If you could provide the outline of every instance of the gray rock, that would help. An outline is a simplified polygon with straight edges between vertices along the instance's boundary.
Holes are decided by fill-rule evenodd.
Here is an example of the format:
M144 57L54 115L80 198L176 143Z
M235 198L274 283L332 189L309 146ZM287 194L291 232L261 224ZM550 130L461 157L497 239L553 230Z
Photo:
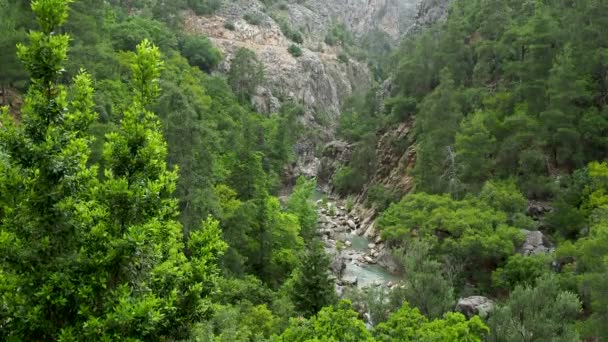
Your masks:
M340 282L342 286L353 286L357 284L358 283L358 279L357 276L353 275L347 275L343 276Z
M470 296L472 297L460 298L456 306L455 310L464 314L468 318L478 315L484 319L488 317L495 308L495 302L488 298L483 296Z
M525 236L525 240L519 250L522 255L527 256L542 253L549 253L553 251L553 247L551 245L545 237L543 233L539 231L532 231L521 229Z
M350 247L352 246L352 242L350 240L346 240L344 243L344 244L346 247Z
M352 220L348 220L347 222L348 226L352 229L356 229L357 227L356 223Z
M370 249L375 249L376 245L375 243L369 243L367 247Z
M342 275L343 272L346 268L346 264L345 260L341 255L337 255L333 260L330 266L332 273L338 276L338 277Z
M370 256L365 256L364 258L365 262L369 263L370 264L375 264L377 263L376 260L375 260Z
M388 270L389 272L394 274L399 272L401 266L399 264L387 249L382 249L377 257L378 264Z
M543 216L552 211L553 209L549 204L545 202L535 201L531 201L528 203L527 214L530 216L535 219L539 219Z

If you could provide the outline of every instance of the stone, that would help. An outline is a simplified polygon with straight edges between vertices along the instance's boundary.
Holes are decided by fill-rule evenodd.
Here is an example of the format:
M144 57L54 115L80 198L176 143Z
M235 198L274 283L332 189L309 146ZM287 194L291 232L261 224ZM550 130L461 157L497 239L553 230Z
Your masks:
M377 287L381 286L382 284L383 283L379 280L375 280L373 283L374 286Z
M377 236L375 240L374 241L375 244L377 245L381 243L382 241L382 240L381 236Z
M366 246L370 249L375 249L376 245L375 243L371 243Z
M528 203L527 214L530 216L535 219L539 219L540 218L546 214L552 211L553 209L549 204L545 202L535 201L531 201Z
M342 211L345 211L347 209L343 206L339 206L338 209Z
M350 240L346 240L344 243L344 244L346 247L350 247L352 246L352 242Z
M461 312L463 314L468 318L478 315L483 319L487 318L495 308L495 302L487 297L481 296L473 296L459 299L455 309L455 311Z
M521 232L525 235L525 239L522 245L519 250L522 255L527 256L542 253L549 253L553 251L553 247L551 245L547 240L543 233L539 231L531 231L523 229L522 228Z
M352 220L348 220L347 222L348 226L352 229L356 229L357 227L356 223Z
M392 281L389 281L386 285L386 287L391 288L395 285L394 284Z
M370 264L376 264L376 262L373 258L369 256L365 256L364 258L365 262L369 263Z
M341 285L346 286L353 286L357 284L358 283L358 279L357 276L353 275L347 275L341 278Z
M391 273L395 274L395 273L399 272L400 268L399 264L387 249L386 248L379 251L379 255L376 257L379 265L386 269Z
M332 261L330 265L330 268L333 274L340 276L346 268L346 264L345 260L342 256L338 255Z
M336 291L336 296L337 294L338 298L341 298L342 297L344 293L343 286L341 286L336 283L335 285Z

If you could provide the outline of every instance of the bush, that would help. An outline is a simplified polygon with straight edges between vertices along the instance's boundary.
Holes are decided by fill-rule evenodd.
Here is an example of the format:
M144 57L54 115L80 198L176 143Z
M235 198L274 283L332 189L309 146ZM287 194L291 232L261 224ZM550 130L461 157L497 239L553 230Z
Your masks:
M300 47L294 44L293 44L289 46L288 51L292 56L297 58L298 57L302 56L303 53Z
M208 15L212 14L220 8L222 4L222 0L188 0L188 4L193 11L198 15Z
M339 62L347 64L349 62L349 58L346 54L342 53L340 53L337 57L337 58Z
M392 191L381 185L375 185L371 186L368 192L367 205L369 206L374 205L379 212L386 210L390 205L392 203L399 201L399 196L396 192Z
M232 22L225 22L224 24L224 28L229 29L227 30L234 31L236 29L234 23Z
M336 191L342 195L345 195L358 192L361 190L365 182L365 177L358 171L349 167L341 167L336 173L333 178L333 183Z
M188 61L191 65L199 67L202 71L209 72L222 60L222 55L219 49L215 48L211 42L207 37L190 35L182 38L180 45L180 52Z
M244 15L243 18L248 24L256 26L261 24L263 20L264 19L262 14L253 12L252 12Z

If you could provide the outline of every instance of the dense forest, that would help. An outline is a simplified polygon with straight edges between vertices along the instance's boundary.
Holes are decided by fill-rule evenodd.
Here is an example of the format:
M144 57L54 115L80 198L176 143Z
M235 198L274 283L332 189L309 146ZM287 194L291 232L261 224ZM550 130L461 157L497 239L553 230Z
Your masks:
M352 57L368 64L377 84L364 96L357 94L344 103L336 134L354 146L353 156L333 176L334 193L348 199L348 212L357 204L375 208L377 230L399 264L400 282L389 289L370 288L337 293L330 260L318 231L318 215L327 198L317 200L317 180L300 177L283 197L285 167L296 159L294 144L311 133L303 125L304 108L296 101L284 101L276 114L257 113L250 99L265 77L264 65L250 49L238 49L226 73L216 71L224 56L209 38L183 29L184 10L205 17L220 9L223 0L146 1L142 0L0 0L0 149L0 339L7 341L304 341L607 341L608 335L608 3L595 0L454 0L445 21L408 35L392 48L360 37L337 24L325 38L326 44L344 47L339 57L345 64ZM403 123L412 127L412 135L392 143L399 153L415 150L414 187L407 195L371 182L379 137ZM458 298L474 296L492 297L492 309L467 315L455 310ZM541 231L551 248L539 253L520 253L526 232ZM281 21L293 58L301 57L302 33ZM385 99L376 96L383 81L392 83L391 91ZM285 1L264 0L268 8L287 6ZM354 198L367 189L366 203L355 203Z

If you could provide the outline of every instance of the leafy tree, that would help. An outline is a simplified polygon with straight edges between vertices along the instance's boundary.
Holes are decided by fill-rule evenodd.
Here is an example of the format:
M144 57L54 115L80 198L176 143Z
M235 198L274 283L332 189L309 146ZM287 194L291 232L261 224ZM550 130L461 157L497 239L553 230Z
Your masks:
M11 191L2 192L1 259L3 311L2 339L15 340L45 339L78 340L127 338L136 339L158 339L181 336L191 322L203 317L209 307L205 297L212 291L216 274L215 259L225 249L216 220L207 219L186 244L191 256L186 259L180 224L176 222L176 201L171 196L177 176L176 172L167 170L165 160L167 151L154 114L146 109L158 94L159 50L145 41L138 48L133 60L132 101L117 131L109 134L104 148L105 170L103 179L97 180L97 168L86 166L90 154L88 128L96 116L92 109L92 89L89 77L84 72L76 77L69 101L66 88L58 83L67 54L69 36L55 33L68 17L68 0L40 0L32 2L32 9L38 17L40 31L31 31L29 45L19 45L19 56L31 73L32 81L23 112L23 122L18 126L4 113L0 140L4 154L0 184Z
M16 86L27 79L27 75L16 56L16 48L17 42L21 41L26 35L24 31L20 26L23 15L21 11L22 4L15 1L0 0L0 32L2 32L0 39L0 48L3 52L0 56L0 92L2 92L0 98L2 105L9 105L8 91L7 87L11 87Z
M330 262L323 248L322 244L318 241L312 241L309 246L306 252L302 257L301 262L296 270L292 292L292 297L296 310L306 317L313 316L324 307L333 304L336 300L335 284L329 277L328 273Z
M209 72L215 68L222 58L220 50L215 47L207 37L191 35L185 35L180 42L180 50L182 55L188 60L191 65L196 66L205 72Z
M489 332L488 328L477 315L468 321L461 313L446 313L443 318L430 321L415 308L411 308L406 301L399 311L392 314L387 322L379 324L373 331L375 339L382 342L413 341L458 341L481 342Z
M187 0L188 5L199 15L208 15L212 14L220 8L224 0Z
M311 241L314 237L316 233L317 223L317 214L314 203L312 201L312 197L316 187L316 182L313 180L307 180L303 177L299 177L287 203L287 211L297 216L300 227L301 234L305 241Z
M492 281L495 287L505 289L512 289L519 285L533 285L537 278L538 278L549 272L549 266L550 256L543 254L539 254L528 256L524 256L517 254L510 257L504 266L497 269L492 275Z
M415 171L417 185L423 190L433 193L441 192L450 189L457 191L460 185L457 177L455 165L450 165L452 159L451 150L462 115L456 98L457 94L454 82L448 70L444 70L442 76L440 85L421 105L416 127L416 134L419 138ZM436 125L439 121L442 125Z
M275 337L270 341L283 342L332 341L357 342L363 341L372 342L372 337L362 321L358 319L358 314L353 310L350 302L346 301L341 301L336 305L323 308L317 315L309 319L299 318L292 319L288 328L279 337Z
M234 91L240 101L245 102L249 100L250 95L254 93L256 87L262 83L264 79L264 69L262 63L259 62L254 52L245 48L238 49L232 62L227 77L228 82Z
M419 310L424 315L431 318L438 318L453 308L455 303L454 296L454 289L450 279L451 275L446 274L443 265L431 257L430 253L431 245L423 241L415 240L408 244L407 249L397 251L396 255L403 268L404 279L397 288L393 289L390 295L391 302L395 304L395 309L399 308L403 302L407 302L411 305Z
M492 161L491 156L494 154L496 146L496 140L484 123L485 117L484 113L476 112L466 119L462 121L459 132L457 133L455 142L456 158L458 165L458 176L464 183L472 185L474 189L491 175L492 167Z
M488 324L492 333L487 340L492 341L580 341L580 338L574 326L574 322L581 311L581 304L577 296L573 293L560 290L556 277L551 275L546 275L538 279L534 285L517 286L507 301L496 309L490 318Z
M430 242L433 253L450 257L463 265L470 276L474 276L478 281L487 276L487 271L492 270L506 258L514 253L515 247L522 239L522 232L508 224L507 215L503 212L492 209L482 202L472 198L459 201L453 199L448 195L431 195L423 193L417 193L406 196L398 203L391 205L380 217L378 221L378 228L385 239L394 244L405 245L412 240L421 239Z

